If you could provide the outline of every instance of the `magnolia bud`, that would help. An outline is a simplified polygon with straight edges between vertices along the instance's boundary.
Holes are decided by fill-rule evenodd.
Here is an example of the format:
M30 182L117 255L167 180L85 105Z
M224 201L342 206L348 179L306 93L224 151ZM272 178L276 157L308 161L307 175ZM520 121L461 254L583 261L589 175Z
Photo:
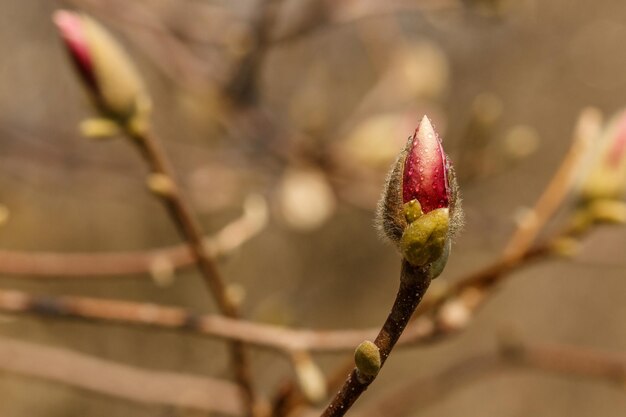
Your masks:
M425 116L395 163L387 179L386 187L378 209L378 223L381 230L399 249L406 260L414 266L424 266L431 264L431 275L436 276L442 271L448 256L451 237L462 223L462 216L457 195L457 188L454 173L449 161L442 148L441 142L429 119Z
M598 144L595 148L595 153L590 161L590 166L581 185L581 195L584 201L605 200L621 200L626 194L626 111L622 111L612 119L602 133Z
M54 13L53 19L76 68L88 89L98 109L107 117L122 123L136 125L147 116L150 106L150 101L144 85L136 69L130 59L122 48L112 36L97 22L85 15L73 12L61 10Z

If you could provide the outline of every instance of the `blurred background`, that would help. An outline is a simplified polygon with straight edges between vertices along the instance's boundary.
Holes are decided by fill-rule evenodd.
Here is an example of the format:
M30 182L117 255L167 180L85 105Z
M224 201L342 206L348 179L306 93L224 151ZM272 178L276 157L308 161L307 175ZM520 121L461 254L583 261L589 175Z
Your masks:
M219 264L225 278L241 293L245 317L256 321L307 328L356 328L380 326L396 293L399 255L378 237L372 221L386 171L424 113L432 118L456 167L464 200L466 225L455 244L448 266L436 284L451 282L497 258L524 210L533 205L568 149L579 112L591 105L609 116L623 107L626 94L626 3L617 0L579 1L424 0L420 1L326 0L241 1L1 0L0 13L0 248L6 250L60 252L108 252L157 248L181 242L164 209L145 189L145 165L126 139L95 141L81 137L77 124L94 114L50 18L59 7L85 11L103 23L127 47L145 78L154 101L154 124L208 235L237 218L252 194L267 201L270 219L266 227ZM495 345L499 329L513 327L528 341L555 342L619 352L626 352L626 235L620 227L601 227L584 240L575 258L537 263L514 273L464 333L436 344L396 352L358 406L363 406L408 377L432 374L454 360ZM0 335L73 350L145 368L226 377L229 373L223 341L131 327L2 315ZM477 381L434 404L411 412L415 416L623 416L626 410L625 391L595 381L552 376L530 371ZM82 279L48 278L36 281L17 274L1 274L0 286L44 294L66 294L156 302L211 313L216 308L193 267L168 275L156 273ZM4 416L168 416L205 414L134 403L0 371L0 413ZM253 359L257 386L268 395L291 374L289 363L269 352L255 352ZM326 373L347 356L324 354L315 357Z

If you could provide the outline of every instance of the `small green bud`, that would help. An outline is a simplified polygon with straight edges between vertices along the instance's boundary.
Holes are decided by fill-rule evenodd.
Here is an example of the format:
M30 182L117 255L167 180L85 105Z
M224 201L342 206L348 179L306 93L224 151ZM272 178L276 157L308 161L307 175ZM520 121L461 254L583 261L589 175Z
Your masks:
M172 179L168 176L164 174L158 173L153 173L148 176L146 183L150 191L157 195L161 197L168 198L175 194L175 185Z
M622 200L626 195L626 111L620 111L608 124L595 140L593 148L589 152L590 157L588 162L589 166L584 172L580 187L580 191L583 202L588 202L601 199Z
M120 134L121 130L119 124L110 119L104 118L90 118L80 123L80 130L83 136L95 139L107 139Z
M355 363L358 370L361 374L369 376L376 376L381 368L381 360L379 348L371 341L364 341L355 349Z
M422 210L421 205L417 199L413 199L403 205L403 212L405 217L408 224L411 224L424 214Z
M576 255L580 247L580 241L577 239L569 237L563 237L555 240L551 245L551 249L553 253L562 257L570 258Z
M413 266L423 266L436 261L441 258L444 252L448 238L449 222L449 210L446 208L437 209L425 214L409 225L405 230L400 241L400 249L405 259Z
M590 203L588 209L590 215L595 222L613 224L626 224L626 203L619 201L607 199L598 199Z

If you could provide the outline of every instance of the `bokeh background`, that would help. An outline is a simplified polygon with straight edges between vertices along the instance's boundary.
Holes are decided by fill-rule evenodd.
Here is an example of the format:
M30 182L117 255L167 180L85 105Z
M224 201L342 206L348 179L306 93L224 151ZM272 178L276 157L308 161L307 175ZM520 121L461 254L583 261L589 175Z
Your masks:
M87 11L109 27L134 56L154 98L154 122L207 233L214 232L239 215L247 195L258 194L267 199L271 216L267 228L219 265L228 281L245 289L244 315L258 321L304 327L333 329L377 326L382 322L395 295L399 265L397 253L379 239L373 225L375 205L389 164L424 113L433 119L456 166L461 182L467 221L440 282L452 281L498 257L523 210L533 204L570 146L573 127L581 109L592 105L609 115L622 108L626 94L626 3L618 0L422 1L278 0L263 44L257 46L254 27L260 15L257 1L0 0L0 208L5 222L0 228L0 248L25 251L100 252L162 247L180 241L162 206L146 191L144 163L125 139L96 142L80 137L77 123L93 114L50 19L53 11L62 6ZM359 405L363 407L405 378L431 374L458 358L495 346L498 330L513 327L528 341L557 342L618 352L626 352L626 235L621 227L602 227L585 240L575 258L538 263L513 274L465 333L432 346L397 351ZM0 335L70 349L141 367L221 377L228 375L225 345L220 341L172 333L110 325L1 316ZM425 408L416 405L413 416L623 416L626 411L625 391L596 381L550 376L530 371L478 381ZM191 412L137 404L0 371L0 413L4 416L144 416L197 415ZM4 273L0 285L41 294L70 294L157 302L207 312L216 310L197 273L190 268L177 272L173 280L159 283L147 276L34 280ZM292 373L289 364L275 354L256 352L253 360L257 385L267 394ZM243 75L249 84L232 81L255 48L261 51ZM316 356L324 371L330 371L345 355ZM236 104L224 104L224 86L245 86L244 91L227 97Z

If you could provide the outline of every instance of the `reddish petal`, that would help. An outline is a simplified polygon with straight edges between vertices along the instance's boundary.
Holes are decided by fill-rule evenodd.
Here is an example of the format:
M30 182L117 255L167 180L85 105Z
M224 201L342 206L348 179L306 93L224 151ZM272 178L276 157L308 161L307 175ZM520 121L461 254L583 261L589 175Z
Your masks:
M423 212L427 213L435 209L449 207L449 188L447 175L448 163L447 159L438 136L434 130L429 119L425 115L413 136L411 148L405 160L403 179L403 203L416 199L420 202Z
M618 124L617 130L614 137L607 156L608 162L613 168L619 166L623 158L626 158L626 112L620 116Z
M90 87L97 93L98 87L93 67L88 44L83 28L82 19L79 14L72 12L62 10L54 13L53 20L59 30L65 44L81 76Z

